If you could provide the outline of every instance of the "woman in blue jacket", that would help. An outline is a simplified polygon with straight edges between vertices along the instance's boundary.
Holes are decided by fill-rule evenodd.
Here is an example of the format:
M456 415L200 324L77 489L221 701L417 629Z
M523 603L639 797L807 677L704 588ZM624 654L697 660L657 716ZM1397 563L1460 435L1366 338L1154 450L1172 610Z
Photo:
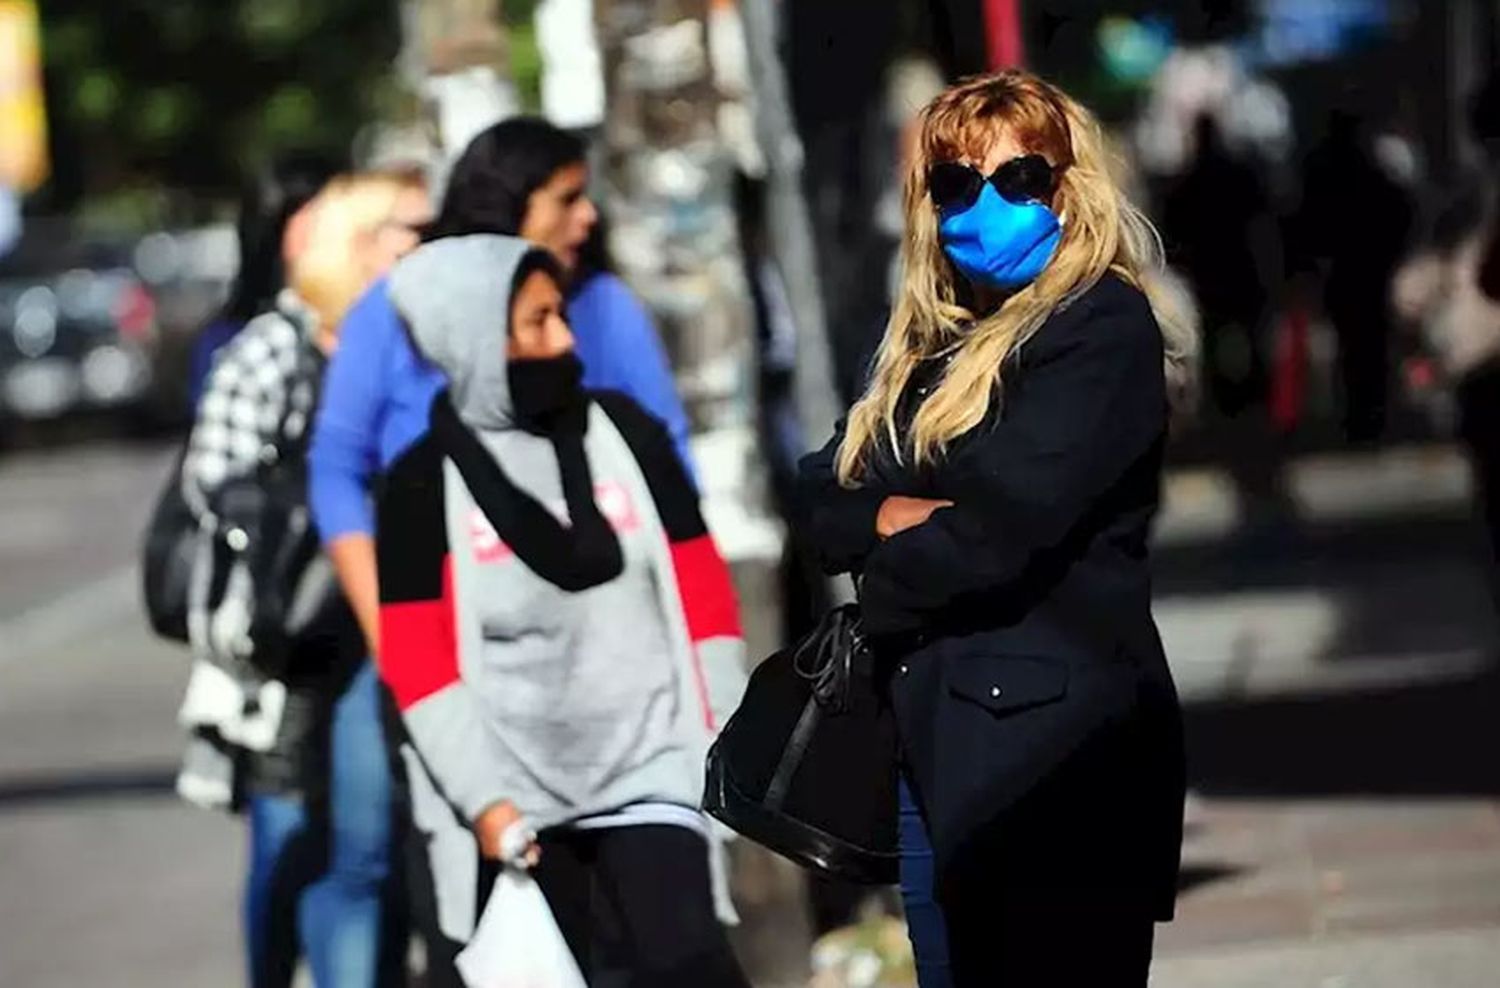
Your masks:
M863 627L882 663L903 748L902 884L922 988L1023 985L1146 986L1155 922L1172 916L1181 832L1184 772L1178 703L1150 608L1149 529L1156 511L1172 395L1185 383L1192 338L1164 313L1159 321L1144 290L1160 265L1159 241L1112 180L1097 121L1074 100L1032 75L1011 71L964 82L926 108L907 177L903 284L868 387L829 446L803 463L809 535L831 572L857 571Z
M440 213L427 239L478 233L518 235L550 251L570 277L567 308L587 388L625 392L667 425L685 465L689 463L687 421L660 341L647 311L618 277L585 259L599 216L587 193L586 147L578 138L542 120L522 117L501 122L478 135L455 163ZM356 305L344 322L338 348L327 374L310 454L310 497L315 518L346 593L373 650L377 637L378 591L370 481L425 432L432 398L446 385L442 373L416 355L381 280Z

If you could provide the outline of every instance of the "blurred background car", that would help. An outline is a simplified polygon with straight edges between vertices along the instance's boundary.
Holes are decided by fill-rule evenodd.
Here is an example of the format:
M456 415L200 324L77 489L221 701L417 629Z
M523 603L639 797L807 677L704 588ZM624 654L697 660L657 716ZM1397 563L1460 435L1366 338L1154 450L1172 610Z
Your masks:
M149 417L154 387L159 377L156 361L160 340L156 301L131 264L131 244L81 240L60 235L58 225L32 222L18 244L0 260L0 408L7 422L49 420L81 410L108 409Z
M29 219L25 233L0 259L0 430L94 414L116 428L135 433L155 433L186 422L185 369L193 332L222 301L234 265L232 229L215 227L178 232L157 231L140 238L78 235L65 221Z

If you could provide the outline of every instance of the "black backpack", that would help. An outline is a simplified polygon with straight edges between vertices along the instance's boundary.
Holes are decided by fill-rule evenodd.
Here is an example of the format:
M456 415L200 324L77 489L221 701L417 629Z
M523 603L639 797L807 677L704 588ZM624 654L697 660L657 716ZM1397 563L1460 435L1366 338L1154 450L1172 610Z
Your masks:
M832 609L808 637L763 661L752 674L741 703L713 745L708 755L704 810L734 830L808 868L833 877L865 884L895 884L899 877L897 787L899 756L894 714L876 684L873 655L863 641L855 604Z
M288 409L277 428L277 437L254 472L225 482L210 498L208 508L214 519L212 531L206 531L182 494L182 468L187 446L178 454L148 526L143 547L143 595L152 630L168 639L187 643L190 594L195 568L206 559L211 567L209 601L217 604L226 588L227 576L237 564L247 566L254 590L251 629L244 655L269 675L280 675L293 642L304 636L322 632L343 617L342 598L327 567L314 567L322 552L308 503L306 456L321 370L320 362L303 358L288 386ZM203 540L210 540L210 554L202 554ZM305 388L301 403L290 396Z
M188 641L188 598L194 558L201 527L182 494L182 468L187 449L185 442L177 455L161 490L146 529L142 553L142 587L145 609L153 631L164 638L184 643Z

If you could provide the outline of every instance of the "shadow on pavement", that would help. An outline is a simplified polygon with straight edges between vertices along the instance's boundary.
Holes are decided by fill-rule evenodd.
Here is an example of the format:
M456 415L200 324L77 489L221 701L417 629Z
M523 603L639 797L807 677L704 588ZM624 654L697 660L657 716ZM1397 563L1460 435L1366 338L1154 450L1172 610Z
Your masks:
M1310 523L1287 521L1260 532L1157 547L1152 550L1154 592L1159 596L1216 596L1226 592L1337 585L1342 578L1371 566L1410 566L1422 560L1437 559L1473 567L1476 584L1482 579L1483 532L1469 516L1446 511L1413 516Z
M41 776L0 781L0 812L41 805L122 798L153 797L175 797L175 782L178 769L174 767L91 772L62 776Z
M1185 711L1190 785L1205 795L1312 797L1326 795L1500 796L1500 762L1494 756L1500 713L1500 673L1493 668L1464 680L1293 698L1243 699L1190 705Z
M1236 876L1245 869L1219 864L1208 865L1198 864L1188 864L1181 868L1178 876L1177 889L1179 894L1187 892L1200 886Z

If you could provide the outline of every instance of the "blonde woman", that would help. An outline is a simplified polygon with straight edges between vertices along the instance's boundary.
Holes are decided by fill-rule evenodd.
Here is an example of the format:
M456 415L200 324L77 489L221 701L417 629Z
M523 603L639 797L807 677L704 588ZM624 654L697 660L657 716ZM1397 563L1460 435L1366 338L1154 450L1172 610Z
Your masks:
M287 519L305 518L305 439L327 357L336 345L336 329L352 300L418 242L418 228L430 218L425 186L415 173L369 173L336 177L289 223L281 246L289 282L271 310L256 317L222 350L208 380L182 467L184 494L214 538L215 556L200 567L212 577L191 621L196 673L182 714L195 732L178 788L194 802L246 810L251 840L243 909L250 985L289 986L299 956L305 956L318 986L374 986L390 975L405 946L385 915L392 867L391 788L376 676L366 659L358 627L328 576L291 640L260 632L268 598L283 581L269 576L254 536ZM310 567L299 572L301 589L313 584ZM316 554L316 535L307 531L307 553Z
M1143 292L1160 267L1159 240L1114 182L1098 124L1086 109L1054 87L1022 71L962 82L927 105L905 183L904 267L900 293L867 387L828 446L802 463L807 532L829 571L857 573L864 627L886 672L903 747L903 889L922 986L1146 985L1155 921L1171 918L1178 865L1184 774L1178 701L1150 610L1148 532L1157 507L1171 395L1184 394L1192 339Z

